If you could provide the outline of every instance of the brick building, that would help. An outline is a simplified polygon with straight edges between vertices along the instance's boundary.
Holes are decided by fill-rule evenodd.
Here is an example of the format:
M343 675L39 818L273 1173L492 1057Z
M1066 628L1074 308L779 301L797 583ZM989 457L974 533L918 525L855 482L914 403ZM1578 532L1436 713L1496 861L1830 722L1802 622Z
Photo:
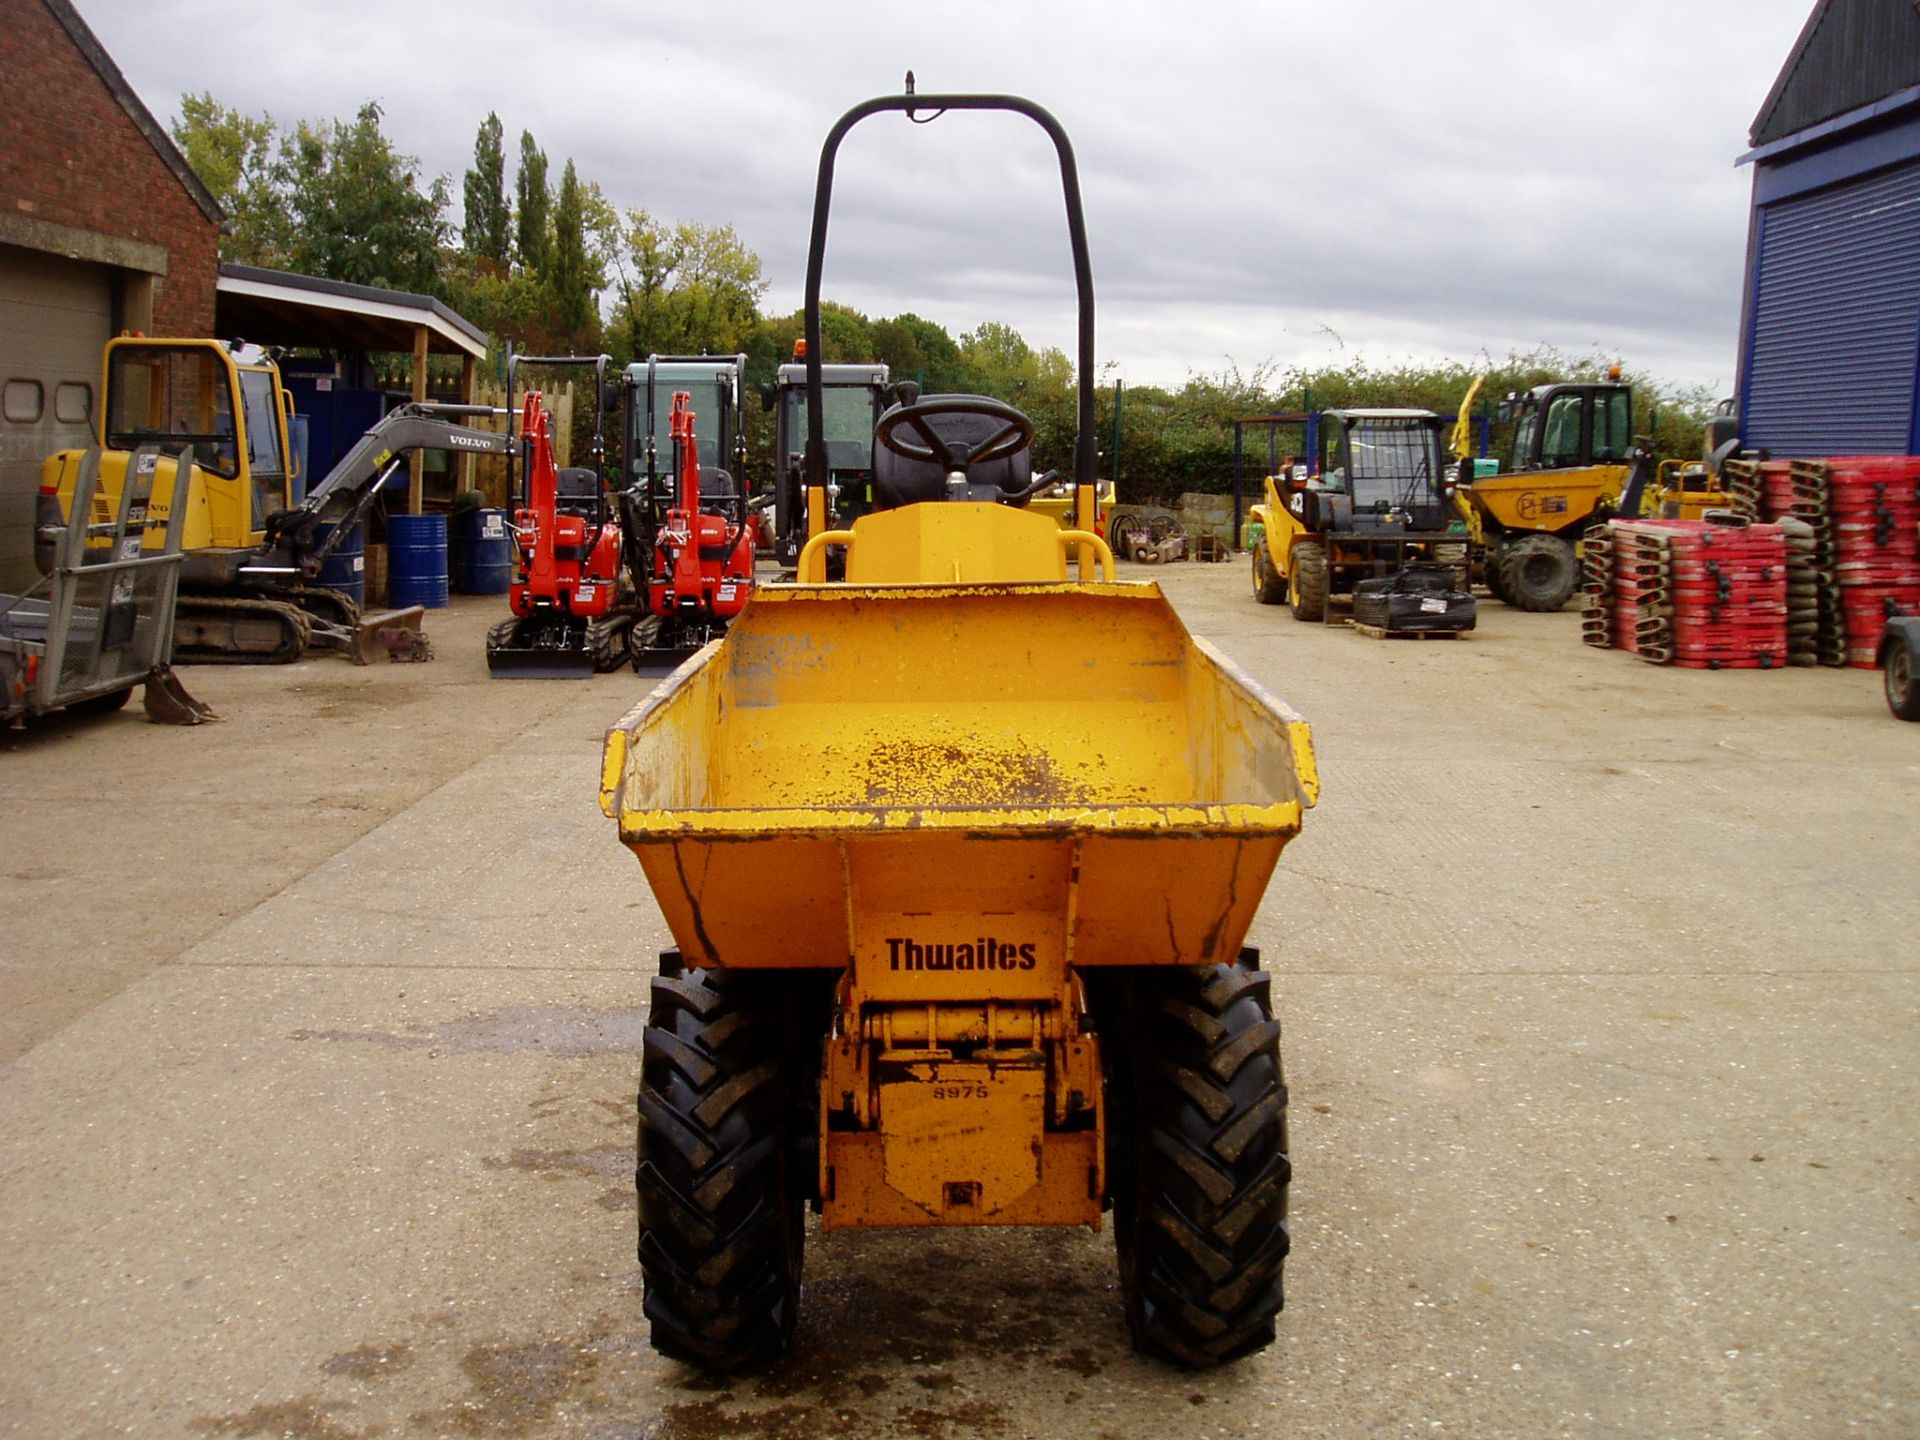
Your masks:
M213 333L221 209L68 0L0 0L0 287L0 587L16 588L32 576L31 521L40 460L58 449L87 444L105 340L121 330L197 337Z

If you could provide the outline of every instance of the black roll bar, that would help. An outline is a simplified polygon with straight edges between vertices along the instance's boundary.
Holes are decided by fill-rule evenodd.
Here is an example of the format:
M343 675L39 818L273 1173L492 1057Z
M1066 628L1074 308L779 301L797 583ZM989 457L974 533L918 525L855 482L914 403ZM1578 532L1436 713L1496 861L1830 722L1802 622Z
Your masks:
M595 469L601 473L603 490L605 464L604 423L606 407L605 374L612 357L604 353L596 356L574 355L543 356L510 353L507 360L507 380L508 492L524 505L525 498L515 484L514 464L518 449L511 444L518 412L514 402L515 372L520 365L571 366L593 366L596 393L592 453Z
M829 478L824 432L820 296L835 160L841 141L856 124L874 114L891 111L904 112L913 120L917 112L929 112L928 121L949 110L1002 111L1023 115L1035 121L1052 139L1059 158L1078 302L1078 419L1074 461L1075 486L1097 485L1098 456L1094 425L1094 297L1083 210L1072 145L1063 127L1046 109L1025 98L1007 95L953 94L908 94L872 98L848 110L830 130L821 152L810 240L804 305L809 432L806 460L807 486L825 487Z

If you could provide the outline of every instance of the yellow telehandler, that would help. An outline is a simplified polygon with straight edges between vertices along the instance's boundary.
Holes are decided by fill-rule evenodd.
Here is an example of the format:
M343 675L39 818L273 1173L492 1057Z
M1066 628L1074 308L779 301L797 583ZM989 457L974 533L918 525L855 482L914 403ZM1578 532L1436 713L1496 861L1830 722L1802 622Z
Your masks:
M1631 388L1616 373L1609 381L1540 385L1502 401L1501 416L1516 423L1510 461L1500 474L1462 480L1455 493L1483 554L1485 584L1504 603L1529 611L1559 611L1575 591L1580 572L1576 548L1587 529L1619 511L1634 459Z
M1199 1367L1246 1355L1273 1340L1288 1246L1286 1096L1269 980L1243 942L1273 867L1318 793L1309 726L1184 627L1154 583L1115 583L1111 551L1091 530L1096 482L1092 282L1072 148L1058 121L1031 101L1005 96L911 94L856 105L829 132L820 163L806 285L809 527L793 582L761 584L734 625L615 724L605 738L600 801L640 863L676 941L653 984L638 1096L638 1251L653 1345L663 1353L722 1371L778 1357L793 1338L808 1207L826 1228L1100 1224L1111 1209L1126 1313L1136 1346ZM1010 111L1042 126L1059 155L1079 301L1076 525L1031 512L1030 420L986 396L935 395L889 406L874 426L873 508L844 529L828 529L819 300L835 155L849 129L877 113L927 118L962 111Z

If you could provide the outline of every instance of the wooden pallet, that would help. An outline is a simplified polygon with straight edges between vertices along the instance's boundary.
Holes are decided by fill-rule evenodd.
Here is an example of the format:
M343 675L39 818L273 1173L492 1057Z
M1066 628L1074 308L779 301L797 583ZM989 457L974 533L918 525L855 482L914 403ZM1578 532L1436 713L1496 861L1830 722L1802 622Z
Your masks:
M1389 630L1383 627L1354 622L1350 622L1350 628L1360 634L1377 639L1417 639L1426 640L1437 639L1454 640L1471 633L1470 631L1431 631Z

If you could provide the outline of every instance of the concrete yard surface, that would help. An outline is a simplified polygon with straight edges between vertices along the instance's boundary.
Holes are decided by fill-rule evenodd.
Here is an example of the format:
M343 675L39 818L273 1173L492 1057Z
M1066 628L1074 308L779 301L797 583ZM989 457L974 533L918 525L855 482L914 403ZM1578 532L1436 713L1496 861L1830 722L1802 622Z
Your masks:
M671 942L636 864L596 805L600 733L647 689L630 671L579 682L489 680L480 647L501 602L463 599L430 617L436 661L358 669L338 660L182 673L224 723L175 731L120 716L57 718L0 739L0 987L0 1434L28 1437L575 1437L580 1440L1034 1436L1906 1437L1920 1424L1920 1006L1920 727L1895 722L1864 671L1680 672L1580 646L1575 615L1529 616L1484 600L1479 632L1460 641L1382 642L1254 604L1243 562L1152 569L1190 625L1313 721L1325 789L1254 924L1285 1029L1294 1166L1289 1302L1272 1349L1215 1373L1186 1373L1129 1353L1108 1232L811 1233L800 1338L791 1360L763 1374L712 1380L649 1349L633 1244L633 1091L655 953Z

